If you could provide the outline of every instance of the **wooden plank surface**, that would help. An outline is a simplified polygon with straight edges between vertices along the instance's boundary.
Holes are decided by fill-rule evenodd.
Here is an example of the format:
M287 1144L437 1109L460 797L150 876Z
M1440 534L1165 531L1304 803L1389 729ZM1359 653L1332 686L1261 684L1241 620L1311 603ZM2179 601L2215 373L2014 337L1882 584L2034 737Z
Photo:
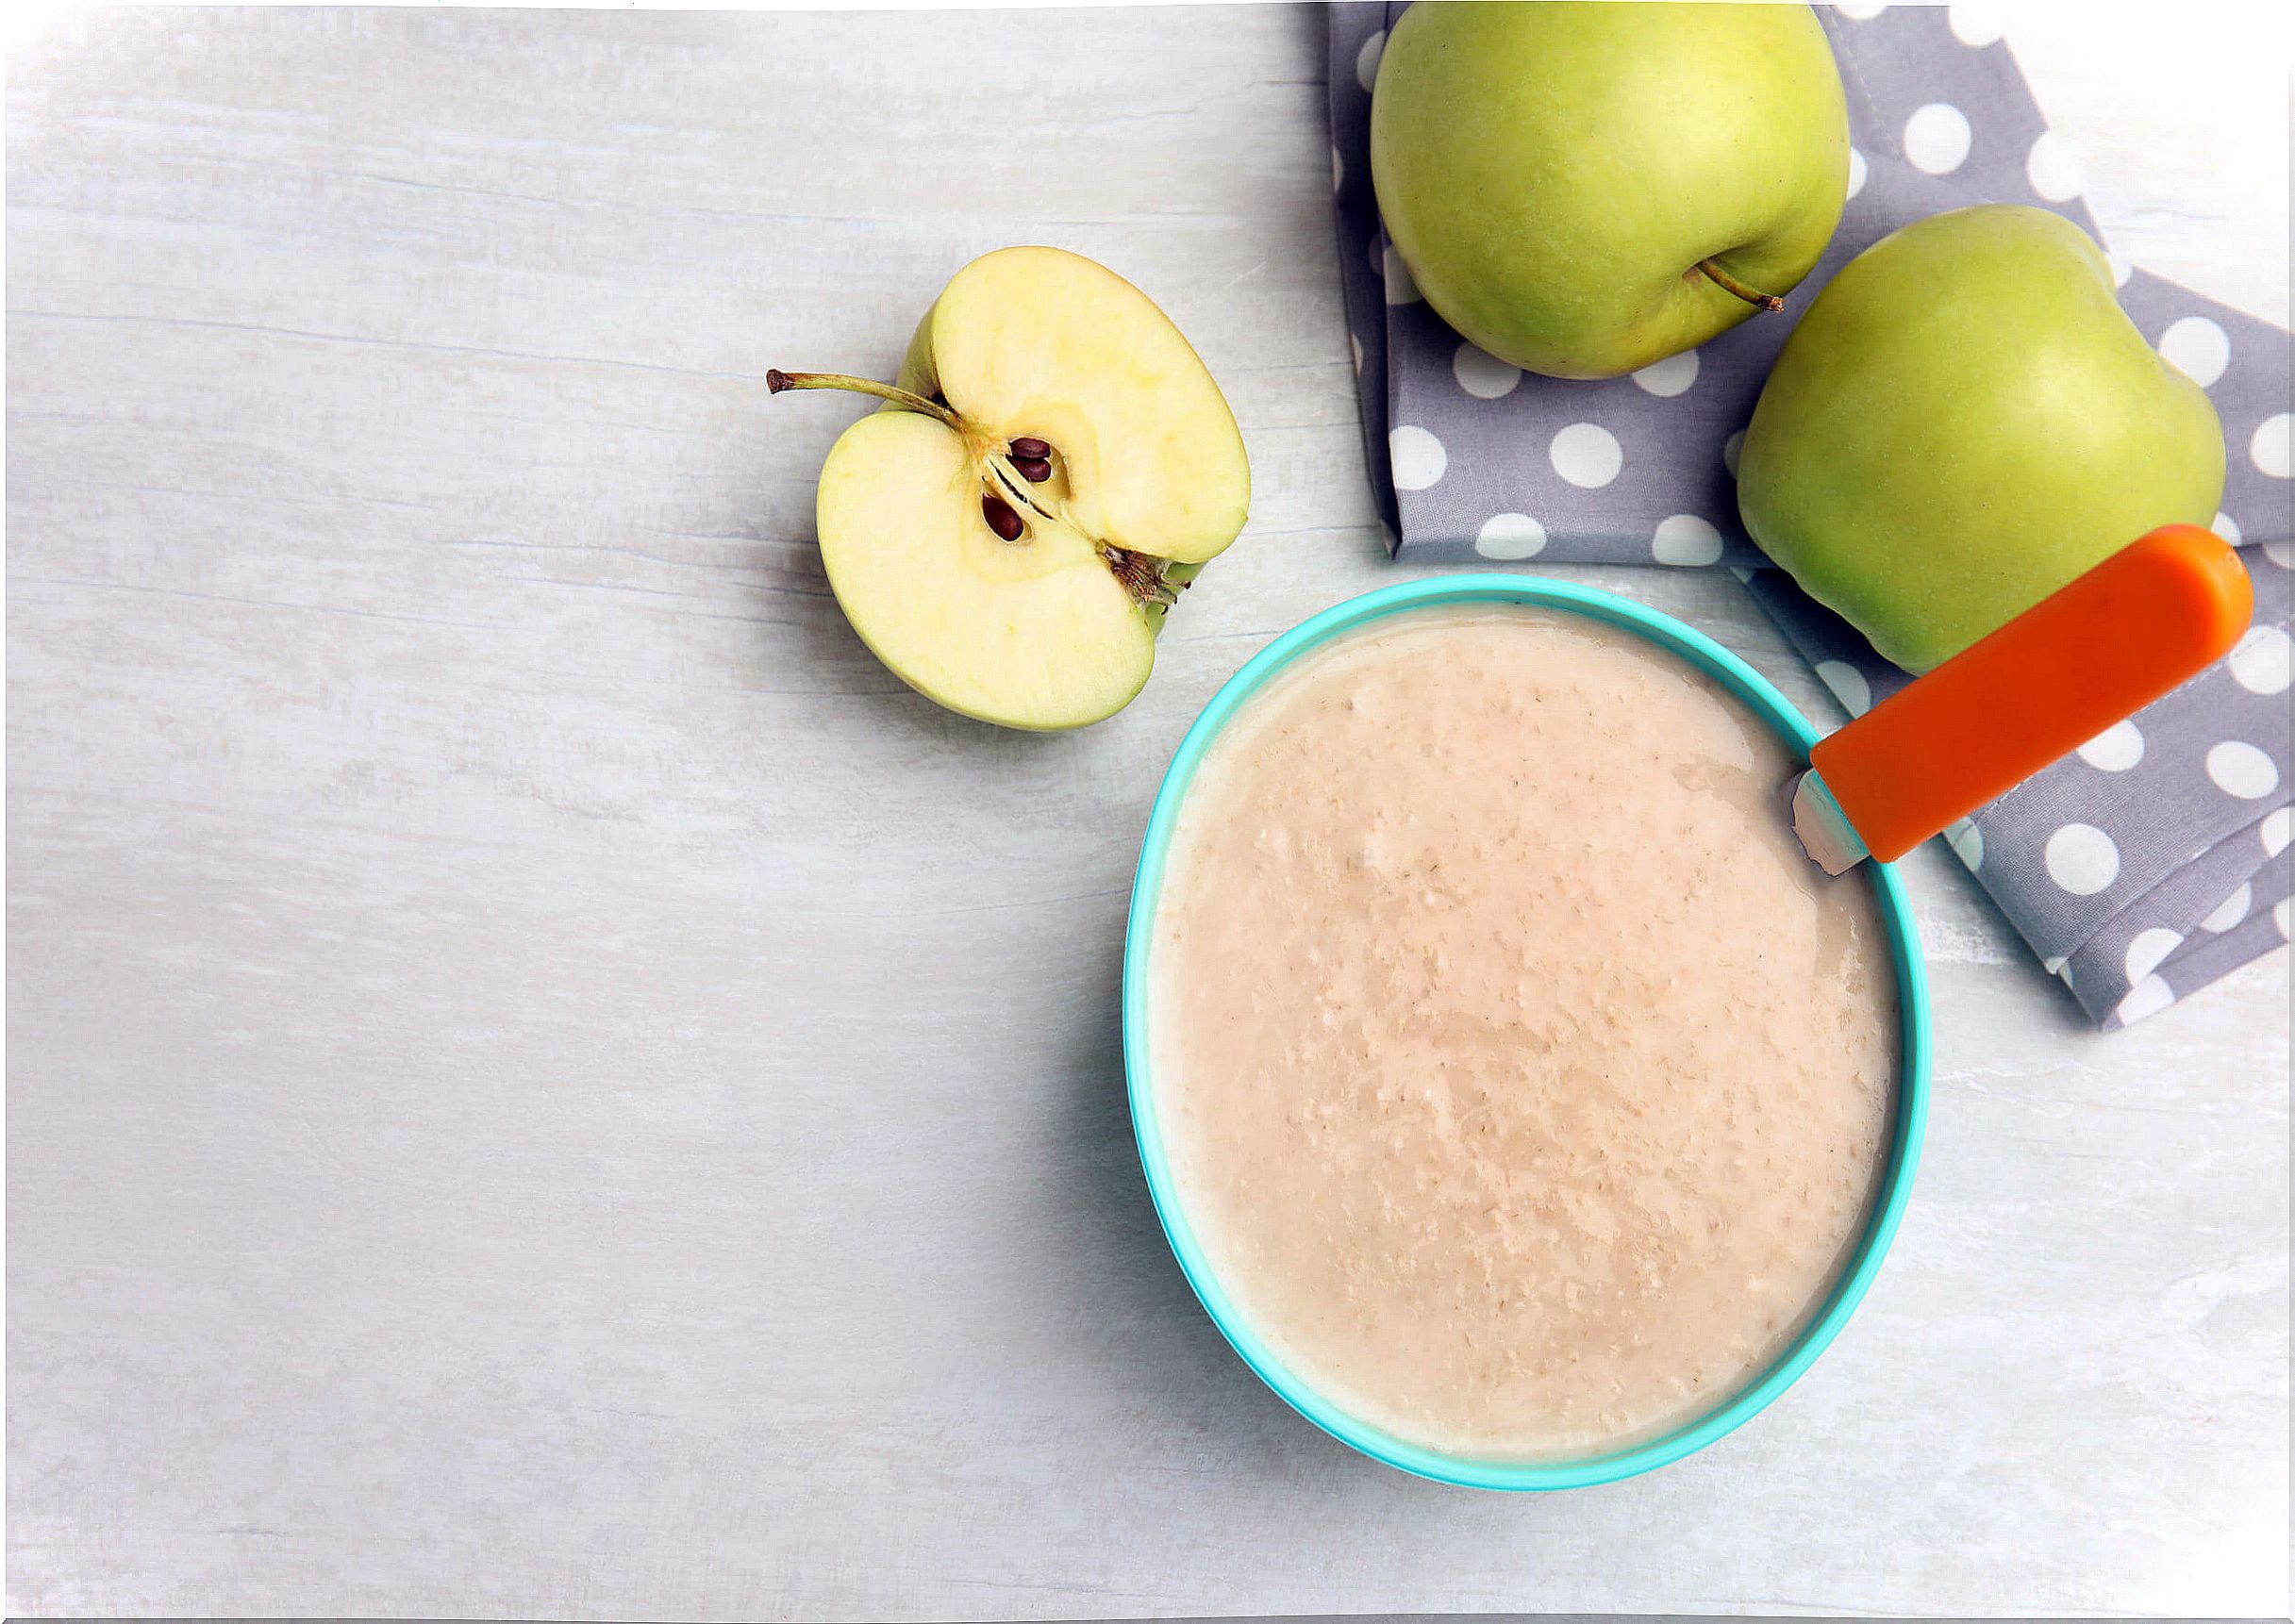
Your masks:
M2096 1038L1956 867L1908 862L1937 984L1940 1071L1927 1159L1903 1238L1866 1309L1813 1373L1760 1421L1682 1467L1601 1492L1512 1500L1433 1487L1360 1461L1288 1413L1226 1351L1168 1257L1138 1176L1122 1094L1115 980L1131 860L1159 771L1195 709L1257 645L1318 607L1390 579L1366 494L1331 242L1318 8L828 15L135 9L52 17L10 51L8 109L8 1611L587 1616L1030 1616L1389 1609L2283 1612L2287 1586L2287 961L2283 953L2128 1034ZM765 400L768 365L890 370L922 306L969 256L1017 240L1098 256L1155 293L1215 366L1247 431L1258 492L1251 530L1177 611L1147 694L1114 721L1067 737L1015 737L944 716L890 678L842 623L811 547L811 474L852 409L823 396ZM2220 16L2212 106L2162 99L2128 131L2130 64L2179 62L2127 13L2111 26L2011 29L2139 259L2285 320L2285 170L2222 142L2286 112L2284 60L2259 80ZM1576 571L1686 617L1741 650L1814 716L1838 714L1726 574Z

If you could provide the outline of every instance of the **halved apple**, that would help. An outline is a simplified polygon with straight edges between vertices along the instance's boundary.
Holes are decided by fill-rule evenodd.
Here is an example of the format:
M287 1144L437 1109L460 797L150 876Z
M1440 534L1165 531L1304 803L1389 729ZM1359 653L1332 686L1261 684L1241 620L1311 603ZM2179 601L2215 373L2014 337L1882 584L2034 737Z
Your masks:
M918 326L896 387L840 374L769 373L769 389L844 388L884 398L886 408L848 428L823 464L816 504L819 542L830 584L858 636L896 675L944 707L1006 726L1041 730L1075 727L1113 715L1145 685L1163 612L1202 565L1233 541L1245 521L1250 483L1242 439L1217 385L1183 336L1144 293L1094 261L1055 248L1016 246L983 256L957 273Z

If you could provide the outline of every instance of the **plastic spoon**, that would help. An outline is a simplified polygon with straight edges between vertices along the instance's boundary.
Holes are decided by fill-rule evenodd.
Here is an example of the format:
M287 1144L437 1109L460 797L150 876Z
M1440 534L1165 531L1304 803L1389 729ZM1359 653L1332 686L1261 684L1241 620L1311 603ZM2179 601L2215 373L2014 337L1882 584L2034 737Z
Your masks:
M1829 873L1838 875L1868 856L1889 862L2208 667L2227 653L2250 623L2253 587L2235 551L2212 531L2173 524L2149 533L1815 745L1808 769L1791 786L1792 824L1808 854Z

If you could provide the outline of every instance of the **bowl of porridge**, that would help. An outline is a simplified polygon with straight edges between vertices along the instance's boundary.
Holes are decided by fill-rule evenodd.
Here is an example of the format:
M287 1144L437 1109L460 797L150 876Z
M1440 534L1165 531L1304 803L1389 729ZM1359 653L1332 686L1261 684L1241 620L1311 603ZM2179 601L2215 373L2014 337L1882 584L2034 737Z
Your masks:
M1145 1174L1170 1244L1206 1309L1247 1365L1305 1417L1368 1455L1422 1476L1478 1487L1548 1490L1612 1481L1675 1461L1742 1425L1801 1375L1840 1330L1878 1270L1910 1190L1927 1102L1927 1008L1918 940L1895 873L1875 863L1831 880L1798 847L1780 797L1818 736L1763 677L1691 627L1610 593L1532 577L1478 574L1408 581L1334 606L1274 640L1222 687L1181 743L1150 815L1126 931L1123 1022L1130 1105Z

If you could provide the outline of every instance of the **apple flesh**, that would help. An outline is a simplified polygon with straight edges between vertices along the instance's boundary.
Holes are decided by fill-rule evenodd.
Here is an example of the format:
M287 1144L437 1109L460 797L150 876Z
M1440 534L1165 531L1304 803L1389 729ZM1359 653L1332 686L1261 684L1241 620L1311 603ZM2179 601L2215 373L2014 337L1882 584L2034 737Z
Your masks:
M2170 523L2210 524L2220 503L2226 463L2220 425L2204 389L2158 356L2120 307L2105 257L2077 225L2040 208L1988 204L1925 218L1873 244L1833 278L1799 322L1767 380L1739 452L1739 509L1751 537L1813 595L1857 626L1883 655L1915 673L1930 670L2152 529Z
M1459 333L1491 355L1538 373L1595 379L1627 373L1704 342L1763 309L1775 309L1815 265L1837 226L1846 196L1850 141L1841 81L1822 28L1807 6L1420 0L1397 21L1380 57L1371 118L1373 185L1388 235L1427 302Z
M1250 480L1242 439L1217 384L1176 327L1142 292L1096 262L1055 248L1013 247L986 255L959 271L919 323L895 387L834 374L773 373L771 389L850 388L885 398L885 409L852 425L833 447L820 476L816 518L823 568L855 631L896 675L942 706L994 723L1039 731L1078 726L1111 716L1139 692L1153 668L1155 635L1174 594L1243 527Z

